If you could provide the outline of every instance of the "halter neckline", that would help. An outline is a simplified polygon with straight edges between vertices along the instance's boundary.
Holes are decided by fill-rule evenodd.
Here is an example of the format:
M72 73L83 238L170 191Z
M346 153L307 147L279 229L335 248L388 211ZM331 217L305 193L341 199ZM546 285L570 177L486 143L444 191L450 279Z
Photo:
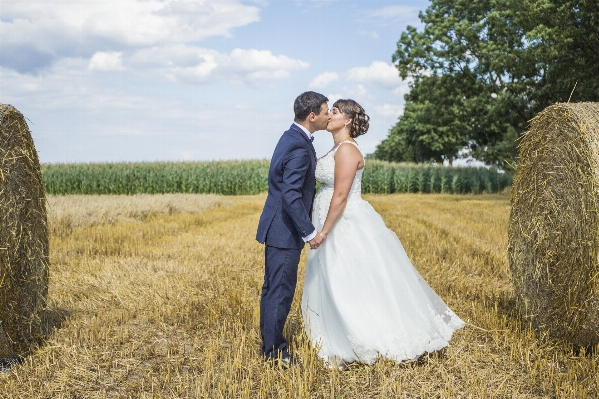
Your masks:
M357 143L354 142L349 140L347 140L340 143L336 146L334 147L324 155L316 160L318 161L322 159L323 159L331 154L334 154L341 145L346 142L355 145L359 152L361 153L361 151Z
M336 151L342 144L346 143L350 143L354 145L359 149L359 147L357 143L353 141L347 140L345 140L337 145L333 150Z
M365 165L365 161L364 156L357 143L353 141L347 140L345 140L337 145L336 147L327 154L331 153L335 154L338 149L342 144L347 143L353 144L357 148L359 152L362 156L363 162L364 162L364 166L357 171L359 171L363 170Z

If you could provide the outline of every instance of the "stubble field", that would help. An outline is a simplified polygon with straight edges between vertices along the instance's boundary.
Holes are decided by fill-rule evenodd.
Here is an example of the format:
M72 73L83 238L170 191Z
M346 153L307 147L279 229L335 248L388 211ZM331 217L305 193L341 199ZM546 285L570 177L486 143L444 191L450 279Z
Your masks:
M440 352L423 356L417 361L398 364L382 359L373 366L355 365L343 373L326 369L306 342L299 306L306 252L301 259L298 289L286 329L303 366L285 370L264 363L259 354L259 298L263 275L263 248L253 238L265 195L234 197L174 194L166 195L50 197L51 278L46 316L47 337L20 366L0 375L0 398L461 398L597 397L599 382L596 354L575 353L567 345L536 335L515 313L506 252L509 199L507 194L473 196L402 194L365 196L399 237L413 263L430 285L468 325L454 334L451 346Z

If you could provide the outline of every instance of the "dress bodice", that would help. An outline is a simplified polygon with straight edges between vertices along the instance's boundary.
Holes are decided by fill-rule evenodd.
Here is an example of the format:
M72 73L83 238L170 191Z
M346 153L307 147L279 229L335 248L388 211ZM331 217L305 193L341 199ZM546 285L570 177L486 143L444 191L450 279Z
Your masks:
M359 148L354 142L347 141L340 144L324 156L317 161L315 173L316 180L322 184L318 193L315 199L315 210L319 213L322 220L326 219L330 204L334 191L335 160L334 156L338 148L345 143L349 143L354 145ZM351 212L356 206L362 205L361 188L361 184L362 174L364 169L362 168L356 172L347 200L346 206L342 215L337 223L343 231L344 225L344 216L347 212Z
M317 182L322 183L321 190L334 189L335 161L334 156L338 148L345 143L354 144L359 151L359 147L354 143L350 141L346 141L341 143L324 156L318 160L315 173ZM354 194L361 195L361 181L363 169L361 169L356 172L350 191L350 197Z

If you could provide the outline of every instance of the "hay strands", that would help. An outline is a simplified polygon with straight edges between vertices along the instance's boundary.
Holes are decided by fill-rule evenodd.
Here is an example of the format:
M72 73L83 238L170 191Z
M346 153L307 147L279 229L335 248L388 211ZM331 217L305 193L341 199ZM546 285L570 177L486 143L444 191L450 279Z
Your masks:
M509 227L509 261L517 299L521 314L531 321L536 330L546 331L555 338L585 347L599 343L599 204L599 103L561 103L549 107L532 119L529 129L520 139L518 164L511 193L512 206Z
M9 368L14 362L5 359L17 359L27 355L32 344L40 337L42 312L45 306L48 286L48 231L46 213L46 202L39 161L29 129L22 114L11 105L0 104L0 291L0 368Z

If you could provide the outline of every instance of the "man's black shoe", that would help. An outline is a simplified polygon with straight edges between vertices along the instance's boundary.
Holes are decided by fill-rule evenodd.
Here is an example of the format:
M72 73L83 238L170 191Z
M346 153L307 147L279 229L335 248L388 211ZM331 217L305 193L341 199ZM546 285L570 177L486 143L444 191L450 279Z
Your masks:
M282 367L287 369L292 367L295 366L300 366L301 364L299 361L289 354L290 355L285 356L280 359L277 359L279 363Z
M283 369L288 369L294 366L298 366L302 364L301 363L291 355L287 353L280 357L267 357L265 361L270 362L274 365L280 365Z
M11 367L18 364L18 362L16 359L8 358L0 358L0 372L7 372L11 370Z

